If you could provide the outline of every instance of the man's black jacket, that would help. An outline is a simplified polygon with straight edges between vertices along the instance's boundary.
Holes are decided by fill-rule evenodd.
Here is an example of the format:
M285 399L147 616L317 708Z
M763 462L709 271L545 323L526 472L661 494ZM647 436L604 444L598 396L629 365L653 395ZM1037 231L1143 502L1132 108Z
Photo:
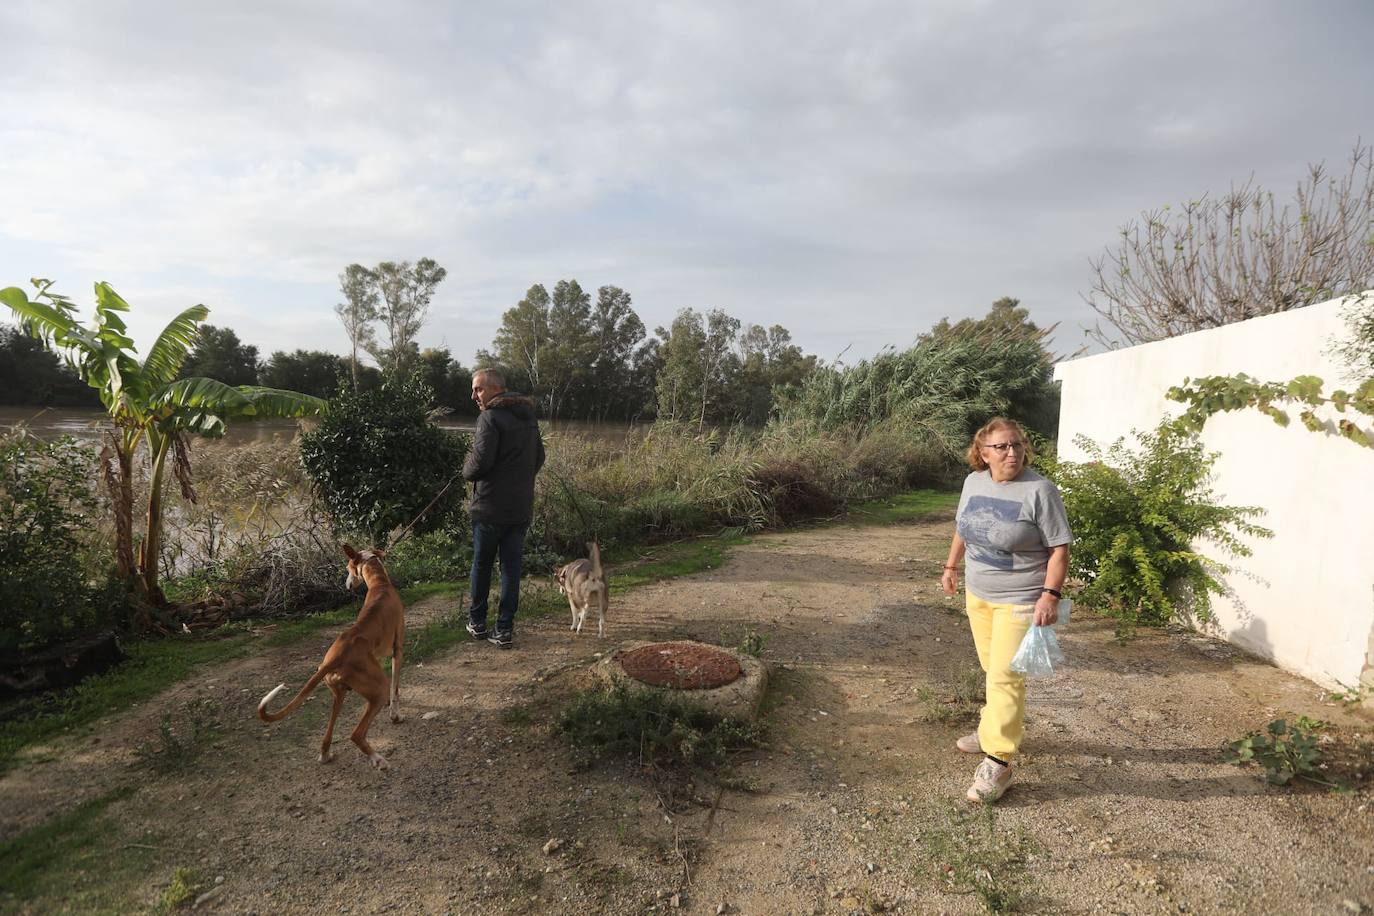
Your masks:
M476 485L469 509L473 521L499 525L526 523L532 520L535 476L545 461L545 452L531 399L514 393L501 393L491 400L478 418L472 448L464 462L463 477Z

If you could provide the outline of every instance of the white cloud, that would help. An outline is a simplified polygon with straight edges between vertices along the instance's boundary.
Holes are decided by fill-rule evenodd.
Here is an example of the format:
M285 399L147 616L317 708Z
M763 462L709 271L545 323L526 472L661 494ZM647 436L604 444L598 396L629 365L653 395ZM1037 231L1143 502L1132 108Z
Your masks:
M218 302L213 317L265 351L331 342L336 275L347 262L433 256L450 269L426 332L464 357L489 341L497 319L533 283L575 276L588 288L611 282L630 290L651 328L684 306L729 308L745 320L789 325L801 344L828 357L852 341L861 352L909 339L940 316L979 313L997 295L1019 295L1038 320L1091 323L1078 294L1090 282L1086 264L1138 210L1256 177L1286 191L1311 159L1339 159L1360 132L1374 65L1358 44L1374 13L1354 0L1295 10L1279 3L1105 5L1085 3L595 3L481 5L257 2L224 5L58 0L5 5L0 28L10 39L0 86L0 270L5 284L37 272L60 276L70 291L103 277L161 316L194 301Z

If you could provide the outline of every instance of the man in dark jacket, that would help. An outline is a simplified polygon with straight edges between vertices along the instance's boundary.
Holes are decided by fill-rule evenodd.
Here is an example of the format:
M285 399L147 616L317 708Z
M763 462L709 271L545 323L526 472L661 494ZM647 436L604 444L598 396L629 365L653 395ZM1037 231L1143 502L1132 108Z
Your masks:
M469 511L472 519L474 557L472 569L468 633L504 649L512 648L514 619L518 604L524 539L533 514L535 476L545 461L545 451L531 399L505 390L505 378L495 369L480 369L472 377L472 394L480 409L472 446L463 466L463 477L475 485ZM498 613L494 630L488 632L486 624L493 561L499 556L501 569Z

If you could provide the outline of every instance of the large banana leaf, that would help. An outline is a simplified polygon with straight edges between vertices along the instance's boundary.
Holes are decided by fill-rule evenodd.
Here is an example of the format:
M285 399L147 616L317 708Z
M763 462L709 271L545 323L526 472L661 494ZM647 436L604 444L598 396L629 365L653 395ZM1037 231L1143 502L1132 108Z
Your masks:
M152 346L143 364L144 375L150 385L155 387L168 384L174 380L186 357L195 344L199 336L199 324L208 317L209 311L203 304L186 308L166 326Z
M328 403L323 399L293 391L257 386L239 386L237 390L253 402L258 416L269 417L295 418L321 415L327 412Z
M95 283L96 307L95 311L97 332L99 337L123 350L135 351L135 345L132 339L126 335L127 325L117 312L129 312L129 305L105 281Z
M182 430L208 436L222 436L228 419L248 417L300 417L317 415L326 411L327 403L321 399L294 392L255 386L234 387L209 378L180 379L168 385L151 400L150 407L153 412L166 412L158 427L165 432Z
M33 335L45 340L52 339L60 346L78 346L92 350L100 350L99 340L83 328L63 311L41 302L30 300L22 289L15 287L0 289L0 300L25 321L30 323Z

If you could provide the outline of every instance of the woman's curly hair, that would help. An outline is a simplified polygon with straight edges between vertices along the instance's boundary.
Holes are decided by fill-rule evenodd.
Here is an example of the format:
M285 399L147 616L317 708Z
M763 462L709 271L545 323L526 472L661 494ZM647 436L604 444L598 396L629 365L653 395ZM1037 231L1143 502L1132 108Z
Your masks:
M1029 465L1034 456L1032 445L1022 428L1017 422L1003 417L998 416L992 418L976 432L966 454L967 463L975 472L988 469L988 463L983 459L981 449L992 434L1000 430L1008 430L1013 431L1024 446L1022 457L1023 466Z

